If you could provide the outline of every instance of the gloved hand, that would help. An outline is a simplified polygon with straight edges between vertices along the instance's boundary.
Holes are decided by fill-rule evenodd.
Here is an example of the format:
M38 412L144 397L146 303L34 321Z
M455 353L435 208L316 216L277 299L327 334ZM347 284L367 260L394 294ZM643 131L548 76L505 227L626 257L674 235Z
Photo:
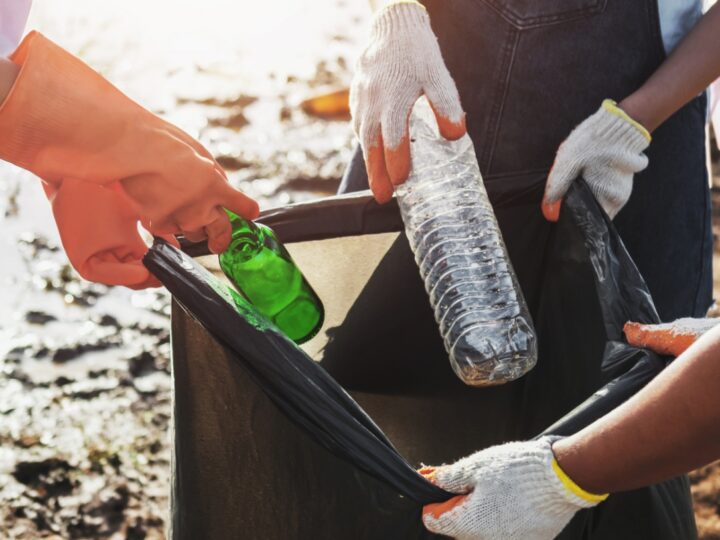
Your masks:
M632 322L625 323L624 330L628 343L634 346L649 349L664 355L679 356L706 332L720 324L720 318L682 318L670 323L656 324L651 325Z
M445 65L425 8L419 2L406 0L390 4L377 13L373 21L370 42L358 61L350 93L350 105L353 121L353 128L362 146L371 189L378 202L387 202L392 196L394 187L407 179L411 168L408 128L409 115L415 102L422 94L426 95L435 113L440 133L447 139L454 140L466 134L465 117L456 87Z
M218 253L227 247L232 234L229 220L222 206L248 219L257 217L258 204L230 186L223 171L204 147L187 134L136 104L89 67L38 33L30 33L10 58L22 67L13 87L0 108L0 158L29 170L57 189L67 177L102 185L120 183L132 202L134 210L148 230L157 235L185 232L190 240L198 240L207 235L210 249Z
M557 437L544 437L536 441L514 442L485 449L448 466L422 469L421 473L438 486L453 493L465 494L443 503L426 505L423 510L423 522L430 531L462 540L528 540L554 539L578 510L594 506L605 499L607 495L594 495L586 492L569 479L556 463L550 446Z
M142 259L148 248L137 231L139 216L134 212L131 202L118 183L105 186L69 178L65 178L58 189L49 184L45 184L45 191L52 205L53 212L67 256L75 269L84 279L109 285L121 285L136 289L160 286L160 282L154 278L142 263ZM170 235L164 238L177 246L175 238Z
M582 175L598 201L612 220L628 200L632 191L633 175L647 168L648 158L642 153L650 144L651 136L644 127L632 119L611 100L605 100L599 110L579 125L561 145L558 151L547 181L542 208L544 216L550 221L558 221L562 199L574 180Z

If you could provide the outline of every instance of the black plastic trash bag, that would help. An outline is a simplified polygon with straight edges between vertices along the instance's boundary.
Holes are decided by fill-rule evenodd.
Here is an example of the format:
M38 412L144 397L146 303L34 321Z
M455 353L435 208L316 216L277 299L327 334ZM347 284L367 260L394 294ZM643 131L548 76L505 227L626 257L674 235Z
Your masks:
M416 267L403 234L396 206L376 206L366 194L328 199L267 212L261 220L275 229L325 304L326 322L318 337L299 349L243 304L236 310L237 295L180 251L158 240L144 261L184 309L173 311L173 365L175 386L172 538L325 539L432 539L420 522L421 505L449 497L413 471L422 463L448 463L474 451L504 441L530 438L544 432L570 435L630 397L665 366L665 359L623 343L622 326L627 321L658 322L649 292L613 228L583 182L571 189L557 224L545 223L538 208L542 190L509 186L509 192L491 194L508 249L535 322L539 343L539 365L521 380L499 387L473 388L463 385L452 373ZM688 481L682 477L649 488L614 495L595 508L579 513L560 538L696 538Z

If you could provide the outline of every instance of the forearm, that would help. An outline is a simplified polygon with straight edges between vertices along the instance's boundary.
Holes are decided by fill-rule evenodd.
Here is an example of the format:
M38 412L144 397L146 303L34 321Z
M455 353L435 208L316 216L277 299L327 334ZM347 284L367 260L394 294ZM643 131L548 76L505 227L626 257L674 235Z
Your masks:
M711 84L720 74L720 3L709 10L692 31L671 55L640 89L629 96L619 104L628 114L652 132L670 116Z
M0 57L0 104L4 101L14 83L20 68L14 63L4 58Z
M611 413L574 435L554 443L553 450L560 466L578 485L593 493L607 493L628 490L655 483L691 470L720 457L720 326L709 332L682 355L637 395Z

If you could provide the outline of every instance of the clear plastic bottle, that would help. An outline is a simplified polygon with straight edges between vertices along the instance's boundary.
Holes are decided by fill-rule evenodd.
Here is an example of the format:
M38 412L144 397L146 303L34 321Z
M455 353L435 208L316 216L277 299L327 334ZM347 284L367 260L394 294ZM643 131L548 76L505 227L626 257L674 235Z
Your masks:
M447 141L439 135L435 119L427 100L423 97L415 104L410 121L411 151L413 169L408 181L396 190L406 233L428 293L454 371L464 383L473 386L499 385L516 379L533 368L537 360L537 340L528 310L506 250L494 213L485 189L472 142L467 135L454 142Z

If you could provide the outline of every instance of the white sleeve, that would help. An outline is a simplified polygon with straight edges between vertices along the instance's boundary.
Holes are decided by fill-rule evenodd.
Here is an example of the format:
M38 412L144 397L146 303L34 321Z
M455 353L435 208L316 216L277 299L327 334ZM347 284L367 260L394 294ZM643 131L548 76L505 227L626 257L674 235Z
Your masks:
M0 0L0 56L5 56L11 53L17 46L22 36L30 9L32 0Z
M710 114L718 147L720 149L720 78L711 85L709 94L710 98Z

